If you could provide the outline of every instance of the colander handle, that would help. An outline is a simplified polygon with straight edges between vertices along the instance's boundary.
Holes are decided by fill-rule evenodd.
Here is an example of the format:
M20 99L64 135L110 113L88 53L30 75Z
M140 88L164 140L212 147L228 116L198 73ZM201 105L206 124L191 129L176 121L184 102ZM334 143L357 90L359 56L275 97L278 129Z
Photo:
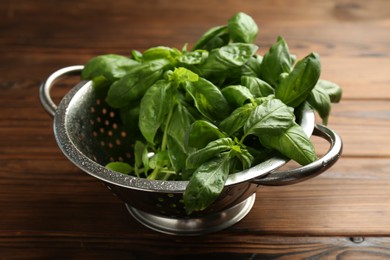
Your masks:
M259 185L272 186L277 186L288 185L298 183L314 177L325 171L331 167L339 158L341 154L342 150L342 141L339 135L332 130L325 126L321 125L316 125L312 134L321 137L328 141L330 143L330 147L328 151L324 156L317 160L307 165L291 170L280 172L272 172L264 177L252 179L251 182Z
M82 65L75 65L73 66L65 67L56 71L49 76L45 81L43 81L40 87L39 94L41 103L45 110L52 116L54 116L57 108L57 106L53 101L50 95L50 91L55 82L60 78L66 75L79 75L82 70L83 70L84 66Z

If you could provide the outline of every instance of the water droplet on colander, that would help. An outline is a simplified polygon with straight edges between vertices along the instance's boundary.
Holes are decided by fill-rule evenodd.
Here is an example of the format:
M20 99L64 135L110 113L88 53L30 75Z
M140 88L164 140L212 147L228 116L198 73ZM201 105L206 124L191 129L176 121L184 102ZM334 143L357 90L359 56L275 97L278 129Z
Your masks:
M327 166L328 162L329 161L325 160L322 162L322 166L325 167Z

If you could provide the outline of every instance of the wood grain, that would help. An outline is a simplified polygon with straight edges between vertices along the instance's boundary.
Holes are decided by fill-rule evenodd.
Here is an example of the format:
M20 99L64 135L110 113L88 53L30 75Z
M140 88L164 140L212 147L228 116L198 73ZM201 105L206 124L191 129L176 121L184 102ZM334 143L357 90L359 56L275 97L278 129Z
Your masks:
M208 0L188 1L129 1L119 0L112 2L85 0L53 1L48 0L26 1L2 0L0 4L0 132L0 259L49 259L53 258L76 259L174 259L178 258L277 259L390 259L390 138L388 133L390 128L390 76L388 70L390 66L390 2L383 0L364 1L340 0L318 1L298 0L293 3L281 0L213 1ZM83 64L95 55L106 53L128 54L132 49L144 50L152 46L163 45L181 48L184 43L193 44L203 32L209 28L223 23L237 11L248 12L258 23L261 30L256 42L260 47L259 52L264 53L280 34L286 39L292 52L300 58L315 50L321 55L322 72L321 77L335 82L343 87L343 100L333 106L329 126L341 135L344 143L343 155L336 165L318 177L299 184L281 187L260 187L257 192L255 206L243 220L230 228L217 233L199 237L168 236L149 230L130 217L122 202L112 195L101 182L82 172L64 157L57 145L52 132L52 119L41 106L37 89L44 78L61 67L77 64ZM52 94L56 103L80 80L76 77L57 84ZM326 151L327 145L323 140L313 139L320 155ZM291 163L286 168L298 166Z

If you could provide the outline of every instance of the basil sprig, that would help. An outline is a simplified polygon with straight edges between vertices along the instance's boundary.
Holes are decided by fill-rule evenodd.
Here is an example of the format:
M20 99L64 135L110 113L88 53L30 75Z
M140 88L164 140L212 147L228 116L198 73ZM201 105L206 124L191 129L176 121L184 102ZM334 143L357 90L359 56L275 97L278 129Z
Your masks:
M295 55L291 54L285 40L280 36L263 57L257 53L259 47L253 43L258 33L258 26L248 14L238 13L228 20L227 24L211 28L196 43L190 52L186 46L181 50L163 46L152 47L143 52L133 51L130 57L113 54L101 55L92 59L86 64L82 74L83 79L92 80L94 89L105 96L107 104L118 111L123 124L128 128L127 137L134 140L133 159L126 162L108 162L107 168L123 173L153 180L189 180L188 184L183 196L185 207L188 213L205 209L217 199L223 188L229 174L246 169L278 153L305 165L317 159L313 144L296 122L296 117L304 107L308 106L317 111L325 125L329 116L332 102L339 102L342 94L341 88L334 83L320 79L320 60L318 54L312 53L297 62Z

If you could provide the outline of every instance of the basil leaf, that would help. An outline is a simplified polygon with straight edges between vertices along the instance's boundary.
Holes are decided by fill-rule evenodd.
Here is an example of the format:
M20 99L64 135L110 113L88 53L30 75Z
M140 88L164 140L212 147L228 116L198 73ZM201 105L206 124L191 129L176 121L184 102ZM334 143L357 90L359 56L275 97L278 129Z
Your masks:
M290 127L295 121L295 117L293 113L293 109L285 105L284 103L277 99L270 99L272 100L267 100L257 106L252 112L244 126L244 132L245 136L252 134L258 136L266 134L276 134Z
M133 59L139 62L142 62L142 54L141 52L136 50L132 50L131 53Z
M171 81L175 82L177 85L182 84L188 82L195 82L199 80L199 75L183 67L177 67L179 68L175 68L173 72L168 75L168 79Z
M183 145L178 139L171 136L168 136L167 143L167 150L170 163L173 169L176 173L178 173L184 169L185 169L185 165L187 157L187 154L184 149Z
M187 65L191 65L202 64L207 59L209 54L208 51L204 50L194 50L196 51L188 52L184 52L182 56L179 57L178 61L183 64Z
M254 158L253 157L246 148L241 145L233 145L232 147L231 145L230 157L238 158L241 163L242 168L239 170L248 169L251 165L252 163Z
M310 106L316 110L321 118L322 118L322 123L327 126L328 118L330 113L331 107L331 101L329 95L321 88L316 86L314 88L306 99Z
M127 174L127 175L133 172L133 167L128 164L129 163L121 162L110 162L105 166L106 168L123 174Z
M215 158L201 165L193 174L189 182L183 195L183 199L185 206L186 211L189 215L194 211L200 211L206 209L209 205L215 201L222 191L224 187L226 180L228 176L230 163L229 164L228 156L224 156L226 157Z
M342 95L342 91L341 87L334 83L329 81L320 79L321 80L318 80L316 87L317 88L321 89L328 94L332 103L338 103L341 99Z
M223 152L225 151L229 151L234 144L233 140L230 138L222 138L210 142L203 148L195 151L188 156L186 162L186 166L188 169L192 169L197 168L202 164L207 161L219 155Z
M227 44L228 40L224 36L228 35L227 28L227 26L223 25L225 26L220 26L214 27L210 29L203 35L200 38L195 44L193 48L193 50L201 49L208 50L212 50L212 49L221 47L226 44Z
M225 136L216 126L209 122L204 120L197 120L192 124L188 130L186 138L186 146L184 147L190 147L199 149L204 147L210 142L217 139L225 137Z
M261 55L256 55L251 56L248 60L241 68L241 72L240 74L244 76L244 75L247 76L259 77L261 73L261 65L263 57L259 56Z
M107 103L114 108L120 108L125 106L129 104L129 102L134 101L140 99L144 95L148 88L152 85L163 76L163 67L166 63L160 63L161 59L157 62L149 63L139 66L136 71L135 69L133 72L126 75L119 80L115 82L111 85L107 94Z
M222 119L229 114L230 108L225 98L222 94L218 87L217 87L209 81L205 79L200 77L198 81L194 82L189 82L185 87L188 94L192 97L196 107L202 115L212 121L218 121Z
M224 96L229 104L233 107L239 107L243 105L248 99L253 99L253 96L248 88L238 85L234 85L236 86L229 86L222 89L221 91Z
M296 107L304 101L310 93L315 86L319 78L320 74L320 63L318 54L314 53L311 53L303 59L298 62L291 73L286 77L282 79L280 83L276 88L275 93L275 97L280 99L287 105L292 107Z
M148 62L156 60L162 60L160 59L168 60L172 65L176 65L176 60L181 56L181 52L177 49L163 46L157 46L159 47L154 47L150 48L143 52L142 59L143 62Z
M220 123L219 128L223 131L229 136L233 135L236 132L242 128L248 120L248 119L255 107L252 103L248 103L236 109L227 117Z
M184 152L186 147L185 143L187 136L187 132L190 129L191 125L195 120L193 116L192 116L184 105L180 103L178 103L175 107L174 111L173 112L171 121L167 130L168 135L172 137L181 148Z
M283 38L283 37L279 36L276 42L271 47L268 51L264 56L260 68L260 78L267 82L272 86L276 86L278 84L279 76L280 74L285 72L289 73L291 71L293 63L287 44Z
M140 105L139 128L144 137L149 143L154 144L154 138L158 130L162 124L166 121L166 117L173 105L174 94L173 90L172 83L164 80L160 80L150 87L145 94L142 99Z
M241 79L241 84L246 87L247 87L254 97L266 97L270 95L274 94L274 89L266 82L256 77L248 76L242 76Z
M112 82L124 76L135 67L139 65L139 62L136 61L124 56L113 54L108 54L104 55L97 56L88 61L85 65L83 70L81 74L81 78L85 80L92 80L98 77L104 77L108 82Z
M167 149L163 151L159 151L152 156L149 161L149 165L151 169L161 168L166 166L169 165L170 162Z
M253 19L248 15L244 13L240 12L238 13L228 20L228 28L229 34L231 38L234 42L237 42L250 43L254 41L256 37L258 32L258 28L257 25Z
M145 150L145 144L140 141L137 140L135 143L134 148L135 166L140 169L143 163L143 154Z
M231 44L221 47L218 51L218 56L217 56L220 60L222 62L228 66L228 67L237 66L241 66L245 64L256 52L258 48L256 45L248 43L231 43Z
M131 103L127 106L119 109L120 117L121 121L126 128L131 132L136 132L136 129L138 125L139 115L139 102L133 102L135 103Z
M203 64L199 68L202 74L207 76L214 73L218 73L225 72L232 69L242 66L254 55L258 48L256 45L247 43L231 43L218 49L215 49L210 52L209 56Z
M294 122L294 125L285 131L277 135L271 134L266 134L258 136L259 140L265 147L277 150L282 154L295 161L302 165L306 165L318 159L313 145L312 143L300 126Z

